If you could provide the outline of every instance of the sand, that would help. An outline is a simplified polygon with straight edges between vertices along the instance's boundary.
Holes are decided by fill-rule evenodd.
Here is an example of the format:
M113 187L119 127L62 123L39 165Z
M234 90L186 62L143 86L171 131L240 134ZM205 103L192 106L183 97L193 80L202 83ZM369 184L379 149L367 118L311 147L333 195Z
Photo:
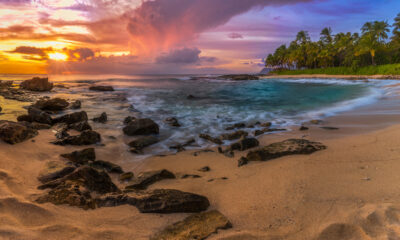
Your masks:
M262 145L293 137L304 137L316 141L322 141L329 149L305 156L289 156L266 162L254 163L238 168L237 161L243 153L238 154L233 158L228 158L215 152L203 152L196 156L190 151L164 157L151 157L143 162L137 161L119 141L105 140L106 147L96 146L98 159L111 161L121 165L125 171L132 171L136 174L146 170L155 170L165 168L178 174L200 174L202 178L165 180L152 185L150 189L161 188L171 188L201 194L209 198L211 205L210 209L216 209L228 217L233 225L233 229L221 231L208 239L242 240L260 239L330 239L334 240L357 239L400 239L400 125L394 125L387 128L350 136L330 131L322 131L316 127L305 133L297 131L285 134L261 136ZM170 224L185 218L189 214L141 214L134 206L123 206L85 211L81 209L64 205L56 206L50 203L38 204L32 200L43 191L35 189L39 184L36 178L46 162L51 160L62 161L59 155L79 148L57 146L47 143L54 139L54 133L49 130L42 130L34 140L11 146L0 141L0 239L86 239L125 239L145 239ZM208 165L212 170L204 173L196 170ZM336 137L323 137L332 134Z

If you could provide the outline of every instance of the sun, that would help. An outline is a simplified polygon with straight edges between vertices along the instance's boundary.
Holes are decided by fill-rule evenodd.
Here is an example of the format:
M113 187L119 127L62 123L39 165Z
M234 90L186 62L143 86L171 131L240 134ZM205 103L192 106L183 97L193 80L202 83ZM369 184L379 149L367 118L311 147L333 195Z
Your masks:
M50 59L58 61L63 61L67 60L68 56L65 54L59 52L55 52L53 53L49 53L48 55Z

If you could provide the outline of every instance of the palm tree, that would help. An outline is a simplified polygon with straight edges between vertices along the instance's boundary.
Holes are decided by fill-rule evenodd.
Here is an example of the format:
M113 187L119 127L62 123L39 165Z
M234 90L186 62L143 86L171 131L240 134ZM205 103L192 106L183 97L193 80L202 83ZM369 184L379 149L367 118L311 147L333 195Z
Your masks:
M300 45L304 45L308 42L310 41L310 37L308 32L306 31L302 31L298 32L298 33L296 37L296 42Z
M393 32L392 30L393 36L392 34L391 40L395 43L400 44L400 13L399 13L394 20L395 21L392 26L393 28L394 26Z
M327 45L327 44L331 44L333 42L332 31L332 30L329 26L328 28L324 28L321 32L320 35L320 39L322 42L323 43Z
M372 65L376 65L375 60L375 54L378 49L384 44L384 40L388 38L389 26L389 24L385 21L377 21L373 22L369 22L365 23L361 30L363 34L360 40L359 50L359 54L361 54L368 51L371 57L371 61Z

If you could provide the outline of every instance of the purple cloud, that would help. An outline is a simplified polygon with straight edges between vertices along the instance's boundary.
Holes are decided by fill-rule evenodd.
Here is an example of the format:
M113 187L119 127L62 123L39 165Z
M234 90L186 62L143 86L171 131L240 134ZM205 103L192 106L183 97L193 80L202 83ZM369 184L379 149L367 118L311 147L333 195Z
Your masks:
M232 39L243 39L243 35L238 33L233 32L233 33L228 34L228 37Z
M156 63L160 63L164 64L168 63L179 64L191 64L196 63L200 61L200 59L199 55L201 52L199 49L195 48L181 48L183 49L179 49L171 50L169 53L160 55L156 59Z

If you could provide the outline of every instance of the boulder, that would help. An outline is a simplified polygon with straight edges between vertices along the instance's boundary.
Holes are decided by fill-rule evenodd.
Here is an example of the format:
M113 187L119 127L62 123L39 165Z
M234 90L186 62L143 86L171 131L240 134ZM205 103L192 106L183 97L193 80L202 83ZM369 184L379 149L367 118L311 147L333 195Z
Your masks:
M106 112L102 112L104 113L100 113L102 114L98 117L93 118L93 121L96 122L102 123L106 123L108 118Z
M247 155L247 159L250 161L265 161L277 158L284 156L298 154L310 154L320 150L327 149L323 144L318 142L314 142L304 139L289 139L284 141L280 142L273 143L269 145L250 152Z
M164 179L174 179L175 175L171 172L167 170L163 170L144 172L140 173L135 179L128 183L128 184L125 188L125 189L136 190L141 190L145 189L150 185L158 181L160 181Z
M21 115L17 117L17 121L20 122L33 122L33 117L29 115L25 114L23 115Z
M122 168L118 165L107 161L100 160L96 160L96 161L91 162L88 164L89 166L99 170L106 171L110 173L115 173L119 174L123 173L123 172Z
M50 115L47 113L37 108L33 107L29 107L28 110L28 114L33 122L35 122L52 125L53 123L53 121Z
M124 134L129 135L127 136L143 135L158 134L159 132L159 126L153 120L146 118L142 119L135 119L128 123L123 129Z
M177 152L185 151L186 150L185 147L193 145L196 141L194 138L192 138L186 141L186 142L174 145L169 147L170 149L174 149L178 151Z
M244 123L237 123L235 124L230 126L224 129L227 130L229 130L227 131L231 130L243 128L247 127L246 126L246 124Z
M70 108L73 109L80 109L81 107L81 101L79 100L77 100L75 101L70 104Z
M249 134L245 131L240 130L232 133L222 134L220 137L221 140L232 140L239 139L243 137L247 137L248 135Z
M217 138L211 137L210 135L206 134L200 134L199 137L203 139L207 140L216 144L221 145L223 143L222 140L221 140Z
M127 144L132 148L134 148L134 149L139 151L146 147L154 144L159 142L158 138L153 136L143 136L136 139Z
M136 119L136 118L132 116L129 116L125 118L123 122L125 125L129 124L131 122Z
M81 132L87 130L92 130L92 128L88 122L86 121L80 121L82 122L78 122L70 124L67 127L67 129L71 129Z
M30 128L36 129L37 130L50 129L52 126L48 124L39 123L35 122L21 122L21 123Z
M13 81L8 81L0 80L0 89L11 88L13 84Z
M260 130L255 130L253 134L255 135L253 136L258 136L264 134L264 131Z
M229 150L230 151L238 150L240 151L244 151L251 148L256 147L259 145L259 141L257 139L253 138L244 138L240 140L239 141L234 143L230 145Z
M184 192L178 190L164 189L158 189L146 193L137 197L135 204L139 211L143 213L188 213L206 211L210 204L209 201L206 197L192 193Z
M26 80L24 81L20 84L20 88L23 89L33 91L39 91L41 92L46 91L50 91L53 87L53 83L49 83L48 78L43 78L35 77L30 80Z
M232 225L228 219L217 210L212 210L212 211L195 214L185 218L184 220L175 223L165 228L165 229L151 237L150 240L180 240L201 239L205 239L214 233L218 233L218 230L232 228Z
M176 127L180 127L181 125L178 120L174 117L170 117L168 118L167 118L163 121L166 123L171 126Z
M95 144L101 141L101 137L100 134L94 131L90 130L84 130L80 135L74 136L69 136L63 139L53 142L53 144L58 145L88 145Z
M262 127L266 127L267 128L272 126L272 123L270 122L264 122L266 123L261 123L260 126Z
M65 158L78 165L82 165L86 164L90 161L95 161L96 159L95 149L93 148L87 148L79 151L75 151L71 153L65 154L61 154L61 157Z
M244 157L241 157L238 161L238 167L240 167L248 164L248 159Z
M58 161L51 161L46 163L46 168L39 173L38 180L42 183L46 183L65 176L66 175L74 171L75 167L72 166Z
M90 85L89 90L94 91L114 91L114 88L111 86L102 86L98 85L100 86L91 86Z
M69 105L69 104L65 99L59 98L49 98L51 99L45 98L41 98L34 104L32 106L39 109L46 111L61 111L66 109Z
M2 107L0 105L0 113L2 111Z
M84 111L80 111L82 112L76 112L58 117L54 119L53 120L54 123L60 123L73 124L75 123L87 121L88 119L87 113Z
M1 139L5 142L10 144L14 144L19 143L34 137L38 134L37 130L26 126L20 123L8 121L1 120L0 123L0 139Z

